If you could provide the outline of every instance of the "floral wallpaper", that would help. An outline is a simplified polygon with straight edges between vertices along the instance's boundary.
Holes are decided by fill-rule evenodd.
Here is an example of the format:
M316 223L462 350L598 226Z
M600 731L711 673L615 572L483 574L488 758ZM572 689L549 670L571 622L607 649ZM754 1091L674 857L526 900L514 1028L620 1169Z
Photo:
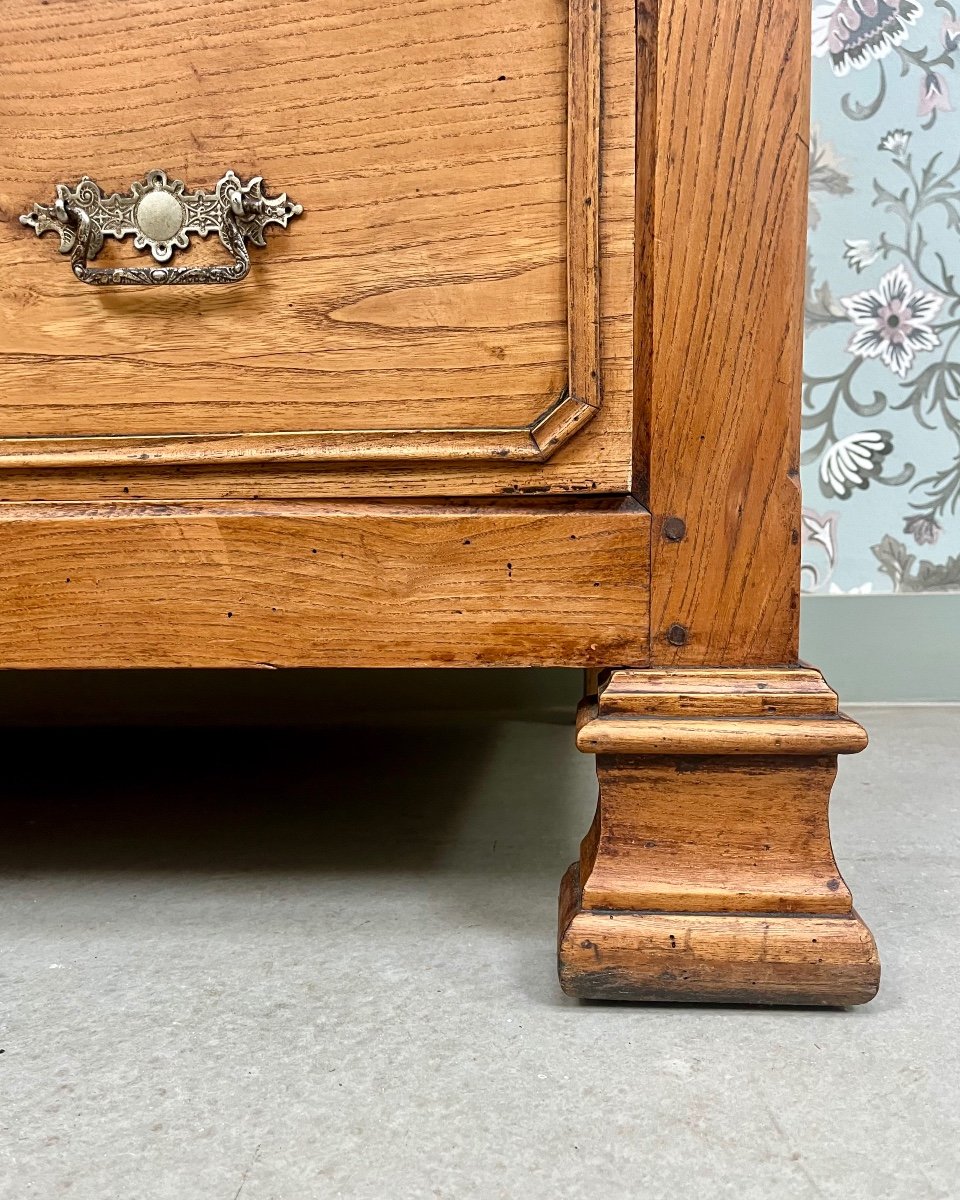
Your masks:
M960 112L960 0L816 0L813 6L813 113L803 421L803 575L805 590L822 594L960 591Z

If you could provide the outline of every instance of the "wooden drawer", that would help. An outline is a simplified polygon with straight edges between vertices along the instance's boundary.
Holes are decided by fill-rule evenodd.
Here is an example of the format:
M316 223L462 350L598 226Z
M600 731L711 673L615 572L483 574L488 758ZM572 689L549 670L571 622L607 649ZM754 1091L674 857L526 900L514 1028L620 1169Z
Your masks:
M189 0L175 10L154 0L99 0L86 4L9 0L0 17L0 143L6 168L0 183L0 498L138 496L494 494L630 491L636 35L632 0L550 0L499 0L467 5L441 0L301 0L264 6L247 0ZM74 278L52 235L39 241L18 217L87 174L107 193L124 193L154 167L194 188L209 189L230 168L244 179L262 174L272 195L284 191L304 209L285 229L271 228L245 279L226 286L88 287ZM108 238L95 266L153 263L132 241ZM176 262L214 262L226 255L216 238L194 238Z

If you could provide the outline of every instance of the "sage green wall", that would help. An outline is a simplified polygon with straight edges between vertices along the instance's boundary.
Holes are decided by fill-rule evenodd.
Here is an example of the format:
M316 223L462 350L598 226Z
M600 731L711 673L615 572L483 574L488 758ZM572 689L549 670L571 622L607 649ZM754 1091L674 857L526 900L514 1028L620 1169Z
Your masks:
M801 609L801 652L804 659L819 667L845 703L882 702L960 702L960 595L941 594L804 597Z

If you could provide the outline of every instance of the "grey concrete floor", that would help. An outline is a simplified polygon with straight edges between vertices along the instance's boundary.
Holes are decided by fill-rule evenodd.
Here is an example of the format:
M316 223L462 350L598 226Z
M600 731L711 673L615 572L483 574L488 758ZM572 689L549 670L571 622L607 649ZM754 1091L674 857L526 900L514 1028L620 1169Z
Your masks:
M888 1200L960 1197L960 1057L958 1053L960 709L861 710L874 738L868 754L844 762L834 804L834 847L861 910L876 931L885 965L881 995L871 1006L847 1012L578 1004L557 991L553 959L556 886L594 807L593 761L575 754L568 726L519 721L399 730L41 730L6 734L4 819L0 849L0 1198L70 1197L74 1200L413 1200L533 1200L878 1198Z

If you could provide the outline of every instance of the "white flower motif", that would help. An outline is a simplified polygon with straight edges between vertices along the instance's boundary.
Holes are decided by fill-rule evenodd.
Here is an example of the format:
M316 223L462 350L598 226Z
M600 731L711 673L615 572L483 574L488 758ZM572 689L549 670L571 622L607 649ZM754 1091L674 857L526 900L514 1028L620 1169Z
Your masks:
M880 252L869 240L844 240L846 249L843 256L849 266L859 274L868 266L875 262Z
M845 437L834 444L827 452L821 461L819 471L821 489L825 495L848 500L854 489L867 489L871 480L882 475L883 461L893 448L892 436L889 432L881 430L869 430Z
M907 152L912 134L910 131L899 128L887 132L881 139L877 147L879 151L888 152L896 158L902 158Z
M917 352L930 350L941 344L939 338L929 323L941 309L943 298L915 287L912 279L901 264L882 277L878 288L842 298L841 302L850 320L860 327L852 336L847 347L848 352L862 358L880 358L897 376L905 377Z
M815 6L813 12L813 54L817 57L829 57L835 74L843 78L851 68L864 69L873 61L882 59L908 38L909 28L924 14L920 0L828 0Z

